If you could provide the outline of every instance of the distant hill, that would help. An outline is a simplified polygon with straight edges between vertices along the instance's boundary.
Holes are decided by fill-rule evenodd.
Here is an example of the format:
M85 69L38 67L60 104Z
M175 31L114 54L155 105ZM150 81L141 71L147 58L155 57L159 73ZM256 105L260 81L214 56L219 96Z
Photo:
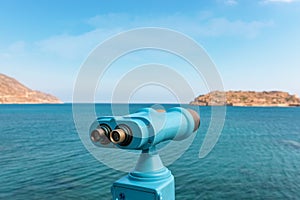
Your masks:
M32 104L53 103L63 103L59 99L49 94L46 94L39 91L35 91L30 89L19 82L13 78L12 78L0 73L0 104Z
M295 95L291 95L287 92L275 91L253 92L255 91L233 91L223 92L215 91L209 93L205 95L201 95L194 99L195 100L190 103L194 105L210 106L217 105L240 106L276 106L280 107L293 106L300 106L300 98Z

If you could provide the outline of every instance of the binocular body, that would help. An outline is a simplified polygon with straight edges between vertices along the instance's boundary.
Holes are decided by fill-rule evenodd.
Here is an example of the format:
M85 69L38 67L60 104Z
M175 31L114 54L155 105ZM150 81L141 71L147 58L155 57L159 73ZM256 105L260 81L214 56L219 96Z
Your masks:
M195 111L177 107L169 109L167 112L158 111L151 108L145 108L133 114L125 116L120 116L98 117L97 122L98 126L95 130L91 131L91 139L94 144L101 147L112 142L116 146L123 149L144 150L148 149L164 141L171 140L182 140L188 137L197 130L200 124L200 119L198 115Z

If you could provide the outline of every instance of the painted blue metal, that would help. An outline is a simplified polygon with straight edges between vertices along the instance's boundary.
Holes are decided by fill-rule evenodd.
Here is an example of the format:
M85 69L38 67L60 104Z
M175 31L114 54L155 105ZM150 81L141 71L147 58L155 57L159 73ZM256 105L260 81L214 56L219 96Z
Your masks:
M157 112L156 110L149 108L145 108L136 113L130 115L124 116L101 117L97 119L99 125L103 127L99 134L100 135L109 129L111 130L122 129L122 126L128 127L131 132L124 136L124 132L122 137L130 137L130 142L125 145L122 143L114 143L117 148L138 150L142 150L140 157L134 170L124 177L115 182L111 189L113 200L175 200L175 187L174 178L170 170L167 169L163 164L156 150L155 146L161 142L169 140L182 140L190 136L195 130L195 116L189 111L183 108L176 107L164 112ZM108 138L113 131L109 133L105 133ZM94 138L93 142L97 143L98 140ZM117 138L122 136L117 134Z
M120 179L114 183L111 190L113 198L113 200L175 200L175 193L174 178L170 171L166 168L156 171L145 173L132 172L128 175Z
M154 146L163 141L170 140L182 140L188 137L193 133L194 125L194 121L193 117L188 110L180 107L170 108L167 112L158 112L151 108L144 108L137 112L130 115L124 116L119 116L99 117L97 120L99 124L105 124L109 126L112 130L116 129L118 125L123 124L129 127L133 134L133 139L131 143L126 146L122 146L118 144L116 146L123 149L132 149L139 150L148 149L152 146Z
M113 200L151 200L175 200L175 187L174 178L170 170L163 166L159 156L154 147L149 150L144 150L140 156L138 162L134 171L129 173L128 175L120 179L113 184L111 191L113 196Z

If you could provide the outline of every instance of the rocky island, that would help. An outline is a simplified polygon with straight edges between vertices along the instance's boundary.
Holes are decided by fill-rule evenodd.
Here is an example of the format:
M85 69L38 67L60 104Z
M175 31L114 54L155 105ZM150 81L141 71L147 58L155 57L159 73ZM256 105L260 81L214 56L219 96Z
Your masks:
M257 107L264 106L262 107L270 106L279 107L296 106L300 106L300 98L296 95L292 95L286 92L278 91L265 91L261 92L247 91L229 91L225 92L215 91L209 93L205 95L201 95L194 99L190 104L194 105L207 106L225 106L223 105L232 106L259 106Z
M0 73L0 104L34 104L63 103L59 99L49 94L46 94L39 91L32 90L22 84L13 78L10 77Z

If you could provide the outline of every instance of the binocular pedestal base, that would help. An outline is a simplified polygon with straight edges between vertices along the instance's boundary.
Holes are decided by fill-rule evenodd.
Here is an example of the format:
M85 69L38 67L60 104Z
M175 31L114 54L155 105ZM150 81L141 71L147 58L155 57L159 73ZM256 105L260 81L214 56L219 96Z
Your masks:
M124 177L120 179L114 183L111 189L113 200L175 200L175 190L174 177L168 169L162 165L159 155L155 151L150 153L149 151L141 154L137 165L135 170Z
M149 177L145 178L139 177L134 177L130 174L120 179L113 184L112 189L113 200L175 200L174 181L174 177L166 167L164 172L156 172L159 174L166 173L167 176L163 178L149 178L153 175L148 174Z

